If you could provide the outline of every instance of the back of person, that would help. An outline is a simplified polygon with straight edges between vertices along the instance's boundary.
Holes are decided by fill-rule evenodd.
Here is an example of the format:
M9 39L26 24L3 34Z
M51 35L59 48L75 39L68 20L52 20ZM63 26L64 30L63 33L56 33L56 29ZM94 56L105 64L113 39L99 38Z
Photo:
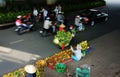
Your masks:
M81 50L77 50L79 49L75 50L74 49L74 54L78 59L79 60L80 60L82 55Z
M48 16L44 22L43 27L43 28L46 33L50 33L50 27L52 24L52 22L51 22L49 17Z
M20 26L21 24L21 20L19 19L17 19L15 23L17 25L15 26Z
M57 21L60 21L58 22L64 23L64 15L60 13L57 15Z
M22 24L21 16L17 16L17 18L15 22L16 26L21 26Z
M73 56L72 54L73 59L79 61L81 59L82 55L81 50L81 46L79 45L73 45L72 44L71 49L74 54Z
M43 20L45 20L48 15L48 11L46 9L42 8L41 12L43 13Z
M38 15L38 11L35 7L33 10L33 15L36 16Z
M48 29L49 29L51 22L52 21L46 20L44 22L43 28Z
M76 16L75 19L75 23L73 23L77 26L79 26L80 22L79 16Z

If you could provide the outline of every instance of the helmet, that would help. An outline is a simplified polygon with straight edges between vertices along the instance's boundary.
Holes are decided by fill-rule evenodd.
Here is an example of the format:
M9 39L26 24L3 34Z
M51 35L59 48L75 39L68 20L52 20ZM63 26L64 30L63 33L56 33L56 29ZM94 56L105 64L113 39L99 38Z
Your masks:
M79 17L80 21L82 18L83 17Z
M61 14L63 12L59 11L58 13Z
M81 21L82 17L78 15L77 15L76 18L79 18Z
M45 18L48 20L51 18L49 17Z
M20 15L18 16L17 17L17 18L21 18L23 16Z
M25 15L23 16L21 17L23 18L27 18L27 16Z
M76 18L79 18L81 16L77 15Z

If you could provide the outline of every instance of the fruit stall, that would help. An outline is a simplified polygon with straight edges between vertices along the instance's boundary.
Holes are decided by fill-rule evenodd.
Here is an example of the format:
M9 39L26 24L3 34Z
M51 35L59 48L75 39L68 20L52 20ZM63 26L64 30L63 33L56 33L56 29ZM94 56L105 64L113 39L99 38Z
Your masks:
M31 73L35 73L36 75L36 77L45 77L43 76L45 69L44 71L45 67L49 67L51 71L52 70L57 70L56 72L61 72L59 71L57 69L57 68L63 66L62 69L64 66L64 70L60 71L63 72L64 72L66 67L65 64L71 61L72 61L71 54L72 56L72 51L69 49L66 50L63 50L59 52L54 54L51 56L49 56L44 59L37 60L33 65L26 65L25 67L21 68L18 69L12 72L10 72L6 74L5 74L1 77L25 77L25 76L28 72ZM82 51L83 57L90 51L94 48L93 47L89 45L87 41L86 40L84 41L79 42L81 43L77 43L82 47ZM32 68L33 71L29 71L31 70L28 68Z
M62 30L63 31L58 31L56 35L54 36L53 43L57 45L61 48L62 48L63 51L64 49L64 47L68 46L72 38L72 36L71 32L68 31L66 32Z
M46 57L45 59L49 68L54 69L55 64L58 63L67 63L72 60L71 57L71 52L72 54L71 50L66 50L62 51L53 55L54 56Z

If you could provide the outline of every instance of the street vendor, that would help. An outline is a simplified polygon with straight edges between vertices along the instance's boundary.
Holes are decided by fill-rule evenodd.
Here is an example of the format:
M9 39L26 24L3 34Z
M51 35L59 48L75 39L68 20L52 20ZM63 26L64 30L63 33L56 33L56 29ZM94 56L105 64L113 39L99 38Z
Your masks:
M71 49L73 53L71 57L72 57L73 60L78 61L82 58L81 46L78 44L74 44L70 46L72 47L69 49Z
M36 77L36 67L33 65L26 65L24 68L26 72L26 73L25 77Z
M66 26L64 24L60 24L59 29L59 31L63 31L61 30L66 31L65 28Z

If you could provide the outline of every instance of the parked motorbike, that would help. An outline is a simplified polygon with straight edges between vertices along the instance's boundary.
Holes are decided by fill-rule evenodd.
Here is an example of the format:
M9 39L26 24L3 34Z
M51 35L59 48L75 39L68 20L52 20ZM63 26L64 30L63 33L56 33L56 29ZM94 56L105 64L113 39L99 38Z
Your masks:
M29 27L22 26L18 26L15 30L18 35L21 35L22 34L33 30L33 26L35 25L31 24L30 23Z

